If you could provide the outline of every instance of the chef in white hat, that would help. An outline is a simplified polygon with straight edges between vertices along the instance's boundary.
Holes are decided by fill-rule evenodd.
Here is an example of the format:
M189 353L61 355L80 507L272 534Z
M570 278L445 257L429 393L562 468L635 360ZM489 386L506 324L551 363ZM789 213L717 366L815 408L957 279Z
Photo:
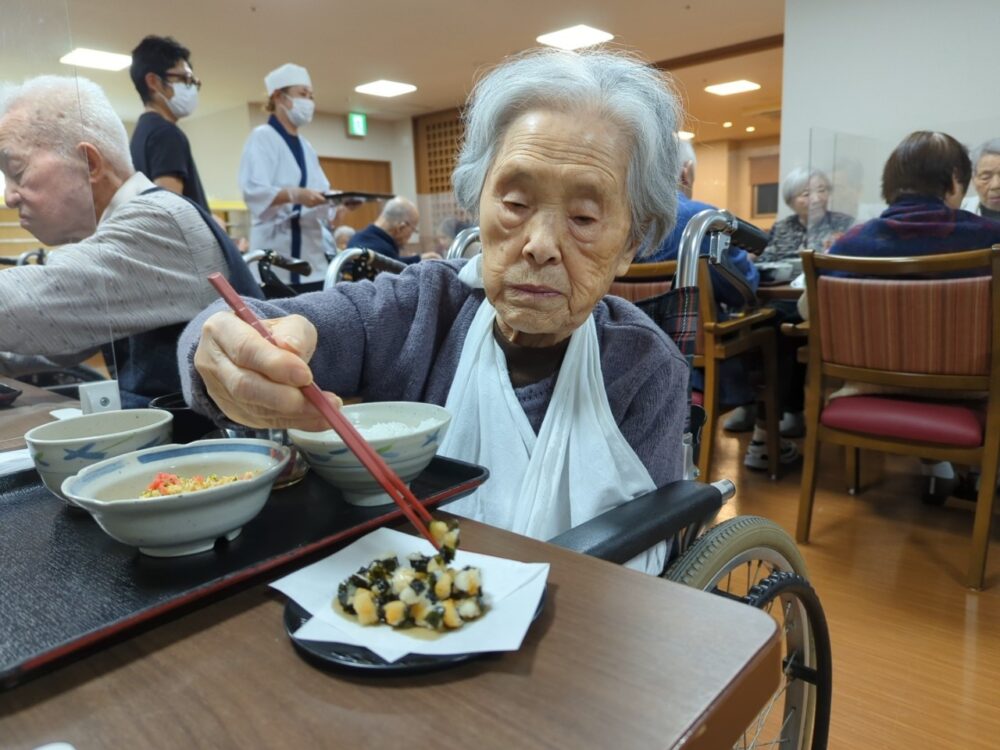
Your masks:
M244 199L252 216L250 250L270 249L284 255L305 259L312 265L313 273L307 277L275 270L283 279L293 284L322 282L327 264L325 251L334 252L328 228L334 213L323 194L330 190L330 185L322 170L315 149L298 131L312 120L315 106L310 76L306 68L287 62L266 75L264 79L269 99L265 108L270 115L267 123L254 129L245 145L240 164L239 179Z

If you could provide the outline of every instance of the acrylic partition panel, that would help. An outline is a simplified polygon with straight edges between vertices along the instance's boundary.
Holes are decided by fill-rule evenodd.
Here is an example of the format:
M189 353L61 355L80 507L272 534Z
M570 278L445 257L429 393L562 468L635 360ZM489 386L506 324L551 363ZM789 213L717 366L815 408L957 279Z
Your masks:
M105 273L93 273L97 262L93 248L83 253L73 253L76 244L96 234L98 210L91 185L93 176L108 170L108 159L94 156L104 150L117 155L117 161L128 165L127 133L112 109L90 104L94 86L115 73L93 70L92 84L84 79L85 70L59 61L73 49L68 4L65 0L17 0L3 4L3 33L0 37L0 152L4 183L4 201L0 226L0 330L0 375L10 385L36 386L44 392L23 388L23 398L0 412L0 433L16 432L34 422L24 418L38 412L41 420L59 401L56 389L84 380L106 379L116 363L101 356L100 348L115 336L110 324L113 290ZM98 112L104 113L105 127L95 127Z
M417 204L420 214L420 247L423 252L434 251L444 257L452 241L459 232L468 227L474 226L476 222L469 213L460 207L452 191L433 193L425 193L418 195Z
M817 127L810 130L809 164L804 166L811 170L818 170L827 176L830 187L828 209L853 217L853 223L860 223L879 216L886 206L881 190L883 169L888 158L903 139L912 131L900 132L893 138L841 132ZM981 144L990 139L1000 138L1000 121L992 120L965 121L957 119L940 131L952 136L973 152ZM963 208L975 210L979 200L975 178L970 183ZM914 130L920 129L920 123L914 123ZM790 210L783 206L785 216ZM974 176L977 165L972 164Z
M849 216L853 223L859 223L879 215L885 206L881 196L881 177L884 164L894 145L883 139L833 131L821 128L813 128L810 132L810 158L808 166L810 171L818 171L827 177L829 188L828 210Z

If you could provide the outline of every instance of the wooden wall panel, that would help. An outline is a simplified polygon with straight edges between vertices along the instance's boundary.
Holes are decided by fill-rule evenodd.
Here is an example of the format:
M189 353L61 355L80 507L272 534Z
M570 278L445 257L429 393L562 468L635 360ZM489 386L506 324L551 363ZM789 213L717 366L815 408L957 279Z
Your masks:
M451 109L414 118L414 142L418 196L418 205L421 215L421 244L424 250L436 250L440 252L448 245L446 239L437 237L444 221L455 218L466 222L468 218L459 208L452 189L451 177L464 134L464 127L458 109Z
M391 170L391 163L387 161L348 159L344 158L320 157L320 164L333 189L338 190L352 190L379 193L393 193ZM344 223L358 229L363 228L374 221L381 211L381 204L367 203L348 213Z

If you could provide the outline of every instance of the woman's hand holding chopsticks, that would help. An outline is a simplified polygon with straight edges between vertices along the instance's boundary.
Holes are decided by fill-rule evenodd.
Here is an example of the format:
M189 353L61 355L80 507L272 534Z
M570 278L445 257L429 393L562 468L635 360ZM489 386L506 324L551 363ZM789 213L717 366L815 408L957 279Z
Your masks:
M312 375L307 363L315 350L317 337L315 326L300 316L291 316L261 321L277 342L277 346L266 340L249 325L230 312L219 312L206 321L193 362L204 380L207 391L220 409L233 421L255 428L293 428L318 431L329 429L329 425L306 398L299 388L311 382ZM340 408L341 400L333 393L325 393L327 400L336 408Z

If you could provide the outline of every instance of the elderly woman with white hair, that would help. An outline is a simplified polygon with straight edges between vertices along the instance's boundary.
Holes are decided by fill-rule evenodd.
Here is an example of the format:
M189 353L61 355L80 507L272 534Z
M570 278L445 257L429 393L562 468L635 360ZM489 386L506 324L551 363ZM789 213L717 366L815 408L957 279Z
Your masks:
M282 344L274 347L229 312L208 311L184 333L180 348L187 398L200 410L256 427L327 428L298 388L314 378L335 405L339 396L378 400L415 400L445 405L453 419L439 454L488 466L492 477L473 495L448 505L449 511L544 540L682 476L682 435L687 407L687 364L669 338L632 304L606 294L615 276L624 272L636 254L657 247L674 223L678 166L673 132L678 120L678 101L658 71L620 53L545 50L522 55L502 64L477 84L466 112L466 137L452 180L460 203L480 224L483 250L475 259L416 264L397 276L381 274L375 282L342 283L327 292L252 306ZM635 566L654 573L663 569L665 546L661 544L632 561Z
M962 204L962 208L994 221L1000 221L1000 137L985 141L970 153L972 168L972 183L977 195L965 199Z
M766 261L798 259L798 252L802 249L826 250L855 222L852 216L828 210L829 198L832 190L830 181L824 172L816 169L810 171L802 168L798 168L791 171L782 182L782 196L787 206L792 209L793 214L775 223L771 230L768 244L760 259Z

